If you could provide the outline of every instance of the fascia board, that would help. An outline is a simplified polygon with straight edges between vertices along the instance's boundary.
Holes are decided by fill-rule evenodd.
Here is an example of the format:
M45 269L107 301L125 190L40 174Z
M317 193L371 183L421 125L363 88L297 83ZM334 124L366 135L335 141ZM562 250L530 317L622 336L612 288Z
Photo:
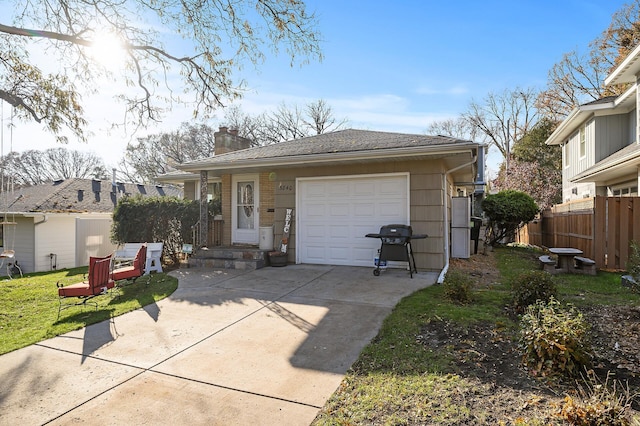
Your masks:
M574 122L584 115L579 107L573 109L569 115L565 118L554 132L549 136L545 142L546 145L561 145L568 135L574 131L577 126Z
M634 160L640 158L640 152L636 151L624 157L620 158L613 162L605 164L601 166L575 176L569 181L573 182L577 182L588 181L598 174L602 173Z
M636 76L640 71L640 67L638 61L640 57L640 44L623 60L624 61L613 70L604 82L606 87L613 84L630 83L634 83L636 80Z
M452 145L441 145L426 147L419 147L372 150L365 152L360 151L354 152L330 153L297 155L293 156L258 159L251 159L231 161L223 163L208 162L204 161L193 164L179 166L182 171L195 171L211 169L222 170L230 170L251 167L271 167L303 165L307 166L320 163L360 160L398 159L420 155L446 155L469 152L479 147L478 143L469 143L461 144Z
M575 108L563 121L558 127L549 137L545 142L546 145L560 145L571 134L591 115L606 115L602 113L612 112L616 107L616 101L617 101L627 95L629 91L628 91L623 95L610 102L588 105L583 105ZM622 102L627 99L622 99Z

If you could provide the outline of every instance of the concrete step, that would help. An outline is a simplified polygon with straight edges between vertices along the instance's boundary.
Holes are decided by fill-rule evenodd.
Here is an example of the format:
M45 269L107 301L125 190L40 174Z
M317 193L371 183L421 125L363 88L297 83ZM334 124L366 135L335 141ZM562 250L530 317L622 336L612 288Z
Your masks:
M268 252L255 247L237 246L230 247L216 247L205 249L200 249L189 258L189 266L222 269L230 269L253 270L262 268L268 265Z

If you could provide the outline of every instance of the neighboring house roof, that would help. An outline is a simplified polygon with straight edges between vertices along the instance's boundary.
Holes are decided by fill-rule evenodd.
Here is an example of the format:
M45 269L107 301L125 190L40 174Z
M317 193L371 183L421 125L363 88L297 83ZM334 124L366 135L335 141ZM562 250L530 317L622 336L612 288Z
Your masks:
M37 212L49 212L64 213L77 212L112 213L118 200L124 196L141 195L145 197L158 196L169 196L182 197L182 191L178 188L171 186L160 186L124 183L113 183L109 181L75 178L65 180L55 181L16 190L12 193L1 194L0 212L22 213Z
M448 155L460 152L468 152L480 146L475 142L443 136L432 136L349 129L269 145L231 152L183 164L177 166L180 170L191 171L208 170L226 172L258 167L333 164L337 162L373 161L408 158L432 157L436 155Z
M591 167L572 178L571 182L601 182L610 181L614 179L636 173L640 158L640 144L633 143L623 148L602 160Z

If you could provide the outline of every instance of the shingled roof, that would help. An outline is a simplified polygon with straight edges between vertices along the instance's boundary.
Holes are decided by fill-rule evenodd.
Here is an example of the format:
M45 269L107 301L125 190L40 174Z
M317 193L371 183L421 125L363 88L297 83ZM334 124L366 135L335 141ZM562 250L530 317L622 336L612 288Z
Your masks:
M172 196L181 198L183 192L178 188L171 186L160 186L124 183L113 184L109 181L75 178L65 180L55 181L16 190L13 194L2 194L0 208L1 212L21 213L38 212L58 212L62 213L79 212L109 213L113 211L119 199L125 196L141 195L145 197L160 196Z
M331 154L360 153L364 154L373 152L380 153L386 151L408 149L436 149L440 147L470 144L474 144L473 142L445 136L436 136L396 133L352 129L348 129L269 145L257 147L231 152L183 164L177 167L183 170L196 170L200 167L221 165L240 162L254 161L258 162L275 159L281 159L285 161L289 158L294 158L321 156Z

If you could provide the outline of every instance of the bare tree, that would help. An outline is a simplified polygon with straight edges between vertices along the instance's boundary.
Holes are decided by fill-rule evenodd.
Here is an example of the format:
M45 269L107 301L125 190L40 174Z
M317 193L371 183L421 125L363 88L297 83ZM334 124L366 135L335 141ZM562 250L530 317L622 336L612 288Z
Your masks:
M262 115L260 119L261 125L261 138L262 144L270 144L297 139L308 136L308 132L303 115L303 111L296 105L289 107L283 101L274 112L267 113Z
M4 174L11 177L17 186L31 186L61 179L78 178L91 178L104 179L109 176L102 160L94 154L61 148L51 148L44 151L28 150L22 153L11 152L2 159L2 169Z
M545 116L555 121L560 120L566 116L576 107L584 103L600 99L605 96L622 94L626 89L625 85L614 87L604 87L604 81L606 77L640 42L640 0L635 0L615 13L608 28L597 38L590 43L588 52L584 54L577 51L572 51L564 55L560 61L553 66L548 75L547 86L541 93L538 102L538 107Z
M470 140L478 142L485 142L486 136L480 132L478 128L471 124L465 117L462 115L454 119L448 119L432 122L427 128L426 133L430 135L435 135L448 136L460 139Z
M176 103L192 105L196 116L209 114L228 100L242 96L242 85L234 82L232 73L248 61L258 66L266 57L267 51L285 50L292 62L321 57L315 16L307 12L305 4L299 0L205 0L182 0L128 1L35 0L14 2L13 15L0 17L0 30L0 98L14 106L19 119L38 121L61 140L66 140L65 129L81 140L87 139L81 94L95 90L97 81L104 77L121 81L128 86L126 92L116 94L126 105L126 119L137 124L146 124L160 119L164 108ZM95 50L107 34L115 40L126 58L123 67L115 72L97 63ZM29 54L35 47L46 48L46 64L34 62L38 56ZM170 37L186 39L189 43L175 43ZM186 46L183 52L175 52L173 46ZM161 86L169 89L164 93L160 92Z
M538 94L532 89L523 89L517 88L513 90L506 90L501 93L490 93L483 99L482 103L472 101L467 112L463 114L463 118L483 136L490 145L494 145L508 162L510 149L514 141L521 139L538 120L538 112L534 105Z
M214 130L206 124L193 124L183 123L179 129L174 131L150 135L145 137L138 138L136 142L127 144L124 158L120 162L118 172L129 181L149 183L153 182L156 176L175 170L175 165L194 160L212 156L214 151Z
M335 116L331 107L323 99L307 103L303 109L295 104L291 107L283 101L275 111L268 111L258 115L252 116L244 113L237 107L229 109L225 117L225 122L228 127L238 129L240 135L254 141L258 145L267 145L343 129L349 121L345 118L339 119Z
M341 120L338 120L333 113L332 107L326 103L323 99L316 100L318 101L308 103L305 109L306 113L306 117L303 121L306 126L310 129L311 133L318 135L332 131L339 130L347 124L348 120L345 118Z

